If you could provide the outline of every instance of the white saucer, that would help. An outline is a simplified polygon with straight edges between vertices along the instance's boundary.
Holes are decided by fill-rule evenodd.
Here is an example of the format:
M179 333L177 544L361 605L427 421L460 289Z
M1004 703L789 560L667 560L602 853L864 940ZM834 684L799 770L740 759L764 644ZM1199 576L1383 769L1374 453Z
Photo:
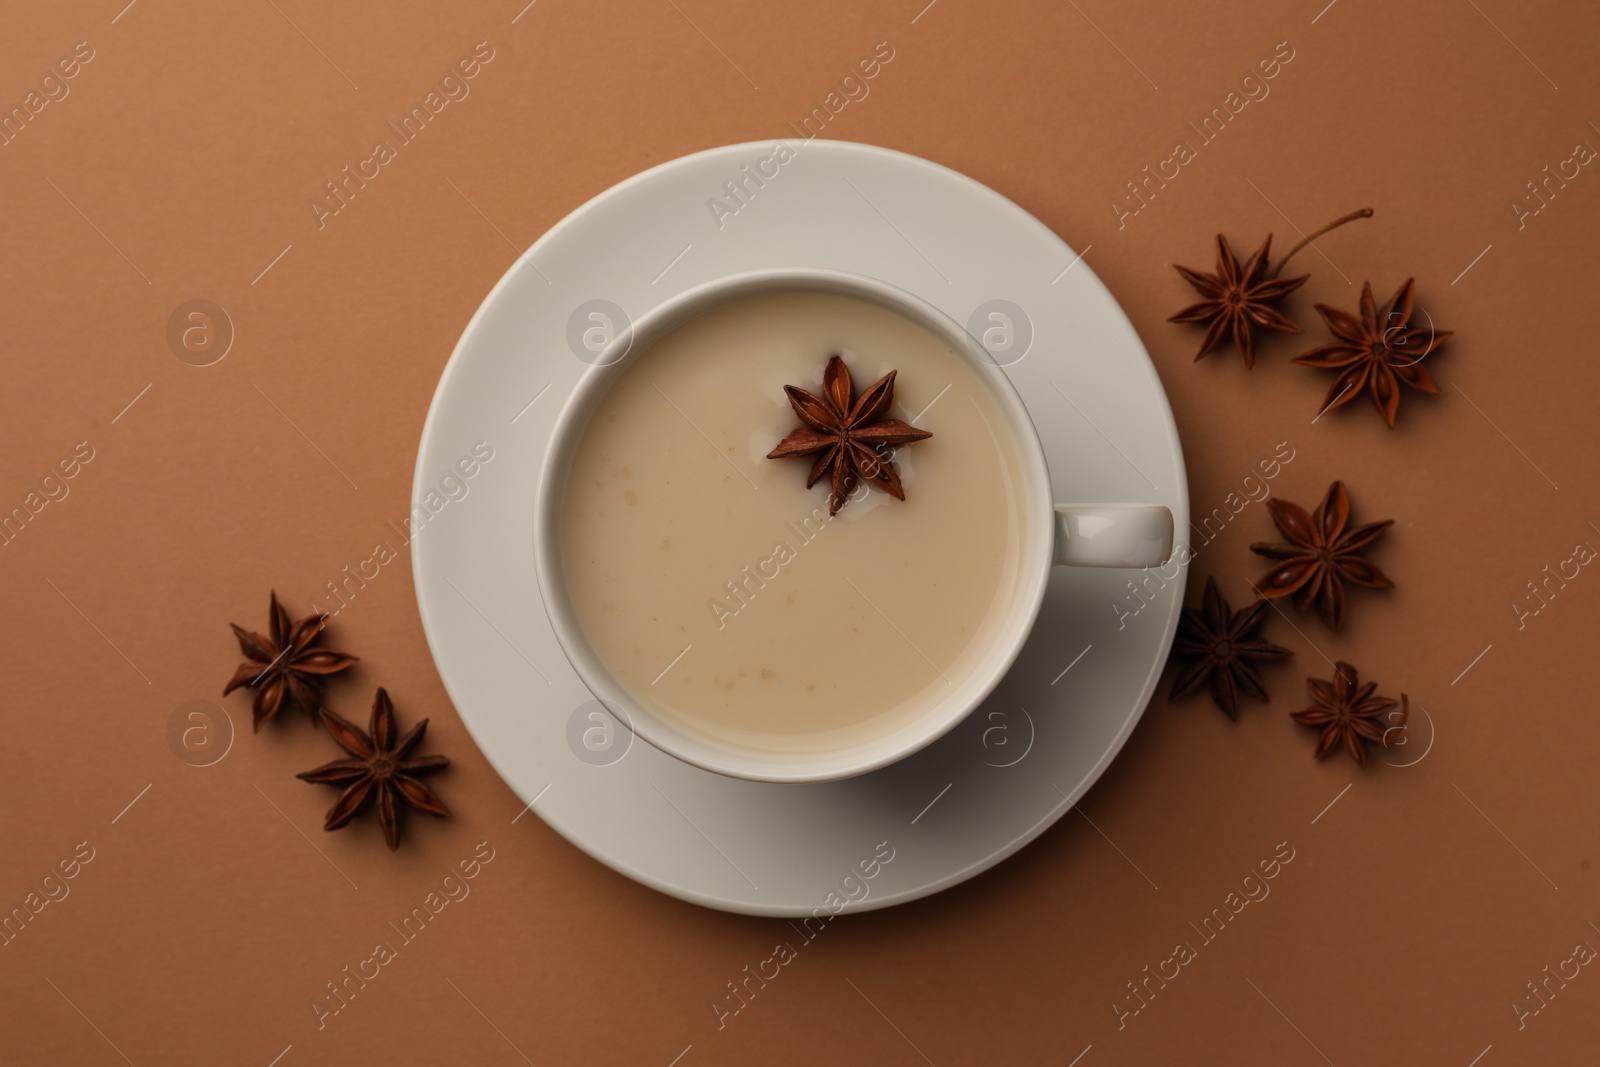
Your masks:
M473 317L442 376L420 443L413 497L427 517L411 546L420 613L438 669L463 720L494 767L539 816L588 854L646 885L700 905L753 914L798 917L818 908L864 910L922 898L985 870L1035 838L1085 793L1128 738L1153 691L1176 626L1186 573L1175 564L1136 597L1127 583L1155 572L1056 568L1038 625L1014 668L986 704L937 744L900 763L854 780L817 785L772 785L729 779L682 763L633 738L594 702L559 648L540 601L531 549L535 482L555 416L622 309L633 317L691 286L732 273L770 267L828 267L874 276L918 294L981 336L1010 374L1040 428L1058 501L1164 503L1186 531L1188 504L1181 448L1161 384L1133 327L1085 262L1032 216L986 187L931 162L876 147L829 141L734 145L675 160L629 179L574 211L514 264ZM444 486L440 480L484 440L494 457ZM724 183L744 181L738 202Z

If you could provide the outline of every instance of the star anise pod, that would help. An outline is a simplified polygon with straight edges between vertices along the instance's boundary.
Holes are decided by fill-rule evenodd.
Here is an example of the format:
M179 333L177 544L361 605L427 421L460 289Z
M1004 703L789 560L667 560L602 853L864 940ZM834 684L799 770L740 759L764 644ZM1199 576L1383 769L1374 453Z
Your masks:
M1348 495L1342 481L1335 481L1313 514L1296 504L1273 497L1266 504L1276 527L1290 544L1259 542L1250 545L1253 552L1281 562L1258 581L1257 593L1267 600L1293 595L1295 606L1304 611L1315 605L1325 624L1336 630L1340 627L1345 603L1344 582L1375 589L1392 588L1394 584L1376 565L1356 554L1380 538L1393 523L1391 519L1346 529L1350 511Z
M1307 685L1314 702L1314 707L1291 713L1291 718L1304 725L1322 728L1315 754L1316 759L1324 758L1341 744L1358 765L1364 766L1369 742L1390 747L1389 735L1393 730L1405 728L1409 713L1409 698L1403 693L1399 701L1376 695L1377 682L1360 685L1356 668L1343 661L1336 663L1335 678L1331 683L1315 678L1307 678ZM1397 707L1401 708L1398 725L1380 726L1380 721Z
M422 740L429 720L424 719L398 739L392 703L384 688L377 689L368 732L364 732L329 709L323 709L321 714L331 736L350 756L296 776L305 781L346 787L326 816L324 831L338 830L376 801L378 817L390 851L398 849L403 808L408 805L446 818L452 814L442 801L418 778L449 766L448 758L436 755L411 758L411 753Z
M826 475L831 477L830 514L838 513L858 479L903 501L906 496L891 458L878 450L931 438L931 433L896 419L883 417L892 402L896 371L891 371L854 398L851 375L841 356L834 354L826 365L821 398L792 384L784 387L793 409L805 425L793 430L766 456L770 459L821 453L811 469L806 485L808 489Z
M1287 333L1303 332L1294 322L1273 309L1308 280L1309 275L1286 279L1278 277L1289 260L1317 237L1348 222L1373 215L1370 208L1348 214L1312 233L1291 249L1275 267L1269 267L1271 233L1242 267L1223 234L1217 234L1217 270L1211 275L1178 265L1174 267L1204 299L1183 309L1169 318L1170 323L1208 323L1208 329L1195 360L1201 359L1231 337L1247 369L1253 367L1253 337L1255 328L1268 328Z
M1230 719L1237 719L1239 692L1243 692L1265 702L1268 698L1255 662L1278 660L1292 655L1292 651L1259 638L1258 633L1270 605L1263 599L1238 612L1232 612L1213 578L1207 578L1202 609L1184 608L1170 657L1193 660L1177 674L1168 698L1176 698L1192 694L1209 681L1212 699Z
M1231 337L1247 368L1253 367L1253 327L1264 327L1287 333L1301 333L1300 327L1272 308L1309 279L1309 275L1284 280L1267 276L1271 238L1270 234L1242 268L1224 236L1217 234L1217 271L1208 275L1180 265L1174 267L1204 299L1183 309L1169 318L1169 322L1201 322L1210 324L1196 356L1196 362Z
M1314 306L1338 340L1295 358L1294 363L1341 371L1324 400L1323 412L1340 406L1356 398L1365 387L1389 427L1393 428L1400 400L1400 383L1422 392L1437 395L1440 390L1422 361L1452 335L1450 331L1414 328L1409 325L1414 309L1414 279L1408 279L1381 309L1375 303L1370 282L1364 282L1360 303L1360 318L1320 303Z
M253 708L253 727L256 732L285 706L305 711L316 722L321 703L321 677L345 670L357 661L357 657L316 646L328 617L324 614L312 615L295 624L272 592L270 603L270 638L229 623L248 662L239 666L224 690L223 696L242 686L255 689Z

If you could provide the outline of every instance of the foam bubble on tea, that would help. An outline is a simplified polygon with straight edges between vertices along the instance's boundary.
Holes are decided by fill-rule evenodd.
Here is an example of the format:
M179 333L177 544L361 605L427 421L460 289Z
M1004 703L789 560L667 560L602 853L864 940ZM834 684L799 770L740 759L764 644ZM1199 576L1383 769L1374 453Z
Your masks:
M867 744L906 726L939 704L980 665L1018 600L1024 542L1025 485L1015 443L985 376L927 329L894 311L849 295L788 290L732 300L682 324L633 357L594 409L575 450L560 517L560 549L567 590L585 637L611 674L640 704L681 729L725 745L772 754L823 753ZM828 480L804 488L814 456L769 461L766 454L799 423L782 388L791 383L820 396L824 366L833 353L843 356L859 392L891 370L898 371L890 416L932 432L932 437L893 452L906 500L858 485L838 514L830 516Z

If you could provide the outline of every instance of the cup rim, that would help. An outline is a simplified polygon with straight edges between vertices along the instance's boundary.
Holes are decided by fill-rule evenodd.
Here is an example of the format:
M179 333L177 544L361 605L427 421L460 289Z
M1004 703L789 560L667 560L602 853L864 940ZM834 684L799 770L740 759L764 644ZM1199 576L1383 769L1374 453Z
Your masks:
M829 268L770 268L727 275L688 289L646 311L614 337L582 375L554 422L535 494L533 524L535 568L542 601L560 647L587 688L627 728L659 750L689 764L729 777L775 783L823 782L854 777L890 765L926 747L964 721L994 691L1014 663L1037 620L1049 579L1054 533L1054 501L1044 448L1031 416L1005 371L961 325L923 298L878 278ZM931 332L985 376L997 405L1004 414L1022 471L1024 539L1014 602L982 661L951 695L902 727L860 745L825 752L785 755L756 752L687 732L649 710L617 681L590 643L577 618L564 582L558 522L575 447L597 404L628 365L670 331L724 303L762 293L783 290L822 291L857 297L899 313Z

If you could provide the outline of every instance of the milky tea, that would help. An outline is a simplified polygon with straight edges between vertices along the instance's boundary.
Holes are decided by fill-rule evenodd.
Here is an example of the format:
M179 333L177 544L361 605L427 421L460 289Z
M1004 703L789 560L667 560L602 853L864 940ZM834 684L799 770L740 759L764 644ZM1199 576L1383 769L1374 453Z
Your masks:
M595 408L574 452L560 517L560 552L569 598L587 640L616 681L644 707L683 730L725 745L771 754L814 754L853 748L889 736L935 708L980 666L1021 596L1027 486L1015 441L984 375L923 326L873 302L833 293L795 289L733 299L673 329L631 360ZM824 366L834 352L843 355L858 393L892 369L898 371L891 416L934 434L893 454L907 500L859 485L838 515L829 517L827 478L809 490L804 485L815 456L770 460L764 457L798 423L782 388L791 383L820 396Z

